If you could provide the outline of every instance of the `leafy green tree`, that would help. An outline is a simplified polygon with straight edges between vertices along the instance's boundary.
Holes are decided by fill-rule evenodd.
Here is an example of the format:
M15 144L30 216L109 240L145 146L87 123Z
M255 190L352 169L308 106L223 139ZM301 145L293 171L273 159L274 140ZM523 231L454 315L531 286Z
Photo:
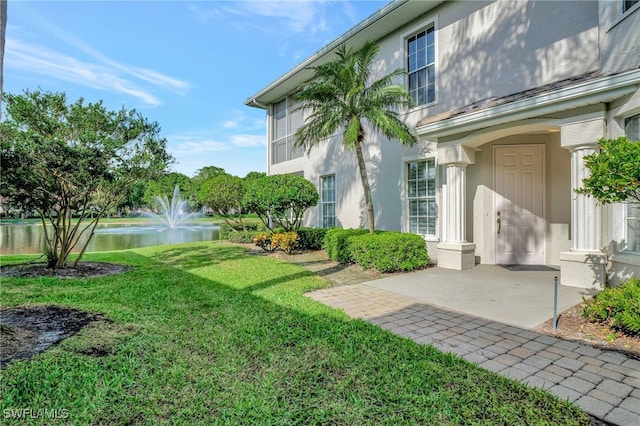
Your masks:
M222 174L213 177L205 181L200 189L199 194L200 200L203 205L211 207L214 212L219 215L230 225L239 225L246 230L242 218L244 211L245 183L243 179L239 177L226 174Z
M246 195L245 200L246 210L256 213L269 230L273 230L273 224L283 227L287 232L298 230L302 223L304 212L310 207L317 205L319 199L319 195L316 188L309 180L297 175L286 174L251 178L253 179L246 180Z
M69 104L64 93L28 91L21 95L5 94L7 118L0 124L0 157L2 164L0 179L0 193L11 198L13 203L27 210L37 211L44 227L49 268L62 268L82 235L87 234L86 243L78 247L80 251L72 266L76 267L93 235L99 221L105 213L119 204L135 183L151 179L165 170L172 160L166 149L166 140L159 137L160 128L157 123L150 122L134 110L109 111L100 103L87 103L82 99ZM98 212L93 218L92 211Z
M224 169L219 167L213 166L206 166L197 170L195 175L193 176L192 181L198 186L197 191L199 191L201 185L208 180L217 176L223 175L227 174Z
M345 149L355 149L367 209L369 232L375 233L375 218L370 185L363 155L362 146L366 141L368 129L381 133L391 140L397 140L405 146L411 146L417 143L417 137L399 117L398 112L401 107L410 107L414 102L403 86L393 84L394 79L404 74L404 70L397 70L375 81L371 81L371 68L380 46L368 40L357 52L342 45L336 52L337 59L310 69L313 73L311 80L301 85L298 92L293 96L295 102L299 102L299 109L312 112L303 125L299 128L295 135L295 145L306 147L308 153L314 146L328 140L339 132L342 134L342 143Z
M155 206L157 197L161 197L166 196L170 198L174 192L175 186L179 187L181 198L188 201L191 208L194 209L199 207L199 201L196 194L193 189L192 183L190 178L182 173L172 172L163 175L158 178L148 182L144 193L143 200L146 205L151 207Z
M144 196L146 189L148 185L148 181L141 181L133 184L131 187L127 188L126 196L117 207L117 209L122 210L138 210L145 204L144 200Z
M244 178L247 181L254 179L262 178L267 176L265 172L262 172L252 171L248 173L247 174Z
M640 202L640 142L634 142L625 137L620 137L616 139L600 139L601 151L584 157L585 163L591 175L583 180L583 187L576 190L576 192L592 196L602 203L607 204L617 202Z

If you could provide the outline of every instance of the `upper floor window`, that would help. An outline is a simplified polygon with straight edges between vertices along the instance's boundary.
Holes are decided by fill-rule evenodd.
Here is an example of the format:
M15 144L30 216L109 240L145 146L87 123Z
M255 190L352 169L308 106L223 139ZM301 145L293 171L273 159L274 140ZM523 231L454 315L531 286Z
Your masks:
M640 0L623 0L623 13L628 11L629 10L634 6L640 2Z
M435 39L434 26L429 29L422 31L407 39L407 65L409 92L413 99L416 106L424 105L435 102Z
M407 163L407 192L408 206L409 232L422 235L435 236L436 232L437 207L436 200L436 168L434 159L416 161Z
M296 107L292 103L288 97L282 101L273 105L272 114L271 153L271 164L275 164L301 157L304 152L304 148L295 148L293 145L294 138L293 137L298 128L302 126L304 122L303 113L301 110L296 111Z

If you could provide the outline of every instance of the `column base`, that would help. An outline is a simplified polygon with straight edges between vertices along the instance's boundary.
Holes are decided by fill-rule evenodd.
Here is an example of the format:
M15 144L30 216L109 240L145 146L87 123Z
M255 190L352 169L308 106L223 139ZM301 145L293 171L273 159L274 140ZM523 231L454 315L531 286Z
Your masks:
M570 251L560 253L561 284L568 286L599 290L603 289L606 283L606 266L607 260L606 255L598 251Z
M437 266L448 269L461 270L470 269L475 266L475 253L476 243L459 242L442 242L437 245L438 251Z

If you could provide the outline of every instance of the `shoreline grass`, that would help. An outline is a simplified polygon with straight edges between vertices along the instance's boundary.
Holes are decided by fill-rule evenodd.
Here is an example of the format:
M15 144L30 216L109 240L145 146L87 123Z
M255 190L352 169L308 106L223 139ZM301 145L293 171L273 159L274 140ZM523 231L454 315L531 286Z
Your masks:
M329 286L327 282L301 267L268 257L248 255L242 247L213 242L167 246L87 255L87 260L128 264L135 268L122 275L80 280L60 280L55 278L3 279L0 292L3 307L31 304L53 304L104 313L113 323L89 328L30 360L12 363L1 373L1 409L67 409L69 417L60 422L79 424L373 424L590 424L590 418L575 406L482 369L451 354L442 354L430 346L420 345L304 297L304 292ZM108 354L100 357L83 354L97 344L104 344ZM3 256L3 264L16 262L25 257ZM34 423L47 423L51 420L35 419Z

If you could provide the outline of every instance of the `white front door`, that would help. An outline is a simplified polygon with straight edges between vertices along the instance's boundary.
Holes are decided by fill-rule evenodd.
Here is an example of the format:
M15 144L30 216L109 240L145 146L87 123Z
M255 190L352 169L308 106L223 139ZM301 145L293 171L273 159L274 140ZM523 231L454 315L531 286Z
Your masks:
M544 155L544 145L517 145L515 146L494 146L495 210L494 210L496 241L495 260L496 264L545 264L545 228L546 222L544 218L545 184Z

